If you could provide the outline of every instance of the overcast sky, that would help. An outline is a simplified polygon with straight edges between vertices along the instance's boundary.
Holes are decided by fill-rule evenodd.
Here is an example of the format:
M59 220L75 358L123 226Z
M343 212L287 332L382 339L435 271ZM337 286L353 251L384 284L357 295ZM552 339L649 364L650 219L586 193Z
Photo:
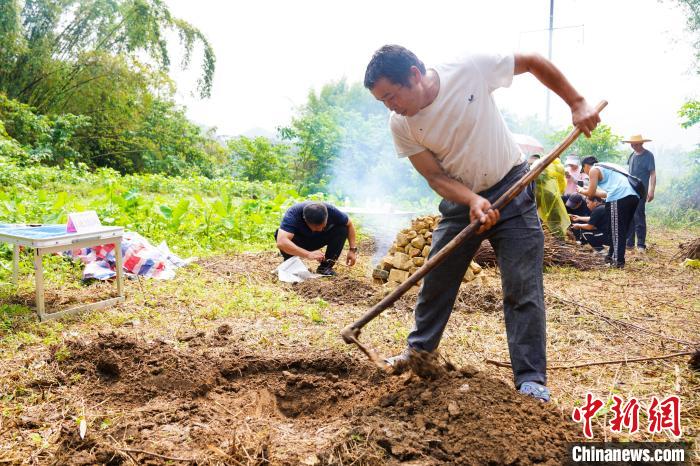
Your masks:
M536 51L546 55L549 0L433 1L339 1L325 0L279 1L167 0L173 14L202 29L216 51L217 65L212 97L203 101L190 97L194 82L192 73L172 72L179 86L178 101L188 107L188 115L196 122L218 128L219 134L236 135L258 127L271 131L289 122L295 107L303 104L310 89L319 89L323 84L345 77L351 82L363 80L365 67L374 50L386 43L397 43L412 49L428 66L469 51ZM685 130L680 128L677 110L688 97L700 98L700 79L694 74L691 61L694 54L682 11L671 0L554 0L554 32L553 61L592 105L605 98L610 104L601 117L616 133L625 136L640 133L653 140L649 148L663 149L678 145L689 148L700 141L700 128ZM509 89L499 89L495 94L501 108L521 116L545 113L545 91L532 76L517 76ZM551 101L551 123L562 127L570 122L569 108L554 95Z

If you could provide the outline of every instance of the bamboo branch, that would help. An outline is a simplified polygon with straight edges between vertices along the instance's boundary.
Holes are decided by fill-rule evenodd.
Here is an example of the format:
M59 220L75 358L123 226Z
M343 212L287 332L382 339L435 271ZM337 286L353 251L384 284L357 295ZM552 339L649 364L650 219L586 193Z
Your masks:
M557 366L547 367L548 370L563 369L569 369L592 366L615 364L624 364L632 362L638 362L669 359L677 357L691 355L695 353L695 351L685 351L666 355L651 357L626 359L607 361L596 361L572 365L566 366ZM486 359L485 362L499 367L505 367L509 368L512 367L510 363L496 360Z

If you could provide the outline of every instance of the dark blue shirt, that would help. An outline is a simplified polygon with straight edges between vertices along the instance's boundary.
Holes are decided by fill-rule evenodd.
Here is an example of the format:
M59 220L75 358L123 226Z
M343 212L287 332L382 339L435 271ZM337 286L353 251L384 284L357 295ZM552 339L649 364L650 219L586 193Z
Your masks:
M605 207L605 204L601 204L592 210L588 224L595 226L597 230L596 233L603 233L605 239L608 239L610 234L610 219Z
M579 206L575 208L567 209L568 213L572 215L585 216L589 216L591 213L587 206L585 202L582 202Z
M321 234L322 232L313 232L308 226L303 218L303 211L304 207L313 201L305 201L294 205L289 208L285 214L281 223L280 229L289 233L303 237L309 237ZM347 225L349 219L347 215L328 203L324 203L328 211L328 219L323 231L324 232L330 230L337 225Z
M587 206L586 201L582 199L580 203L577 207L570 207L566 206L566 201L567 203L571 194L566 194L562 196L562 200L564 201L566 209L568 214L573 215L581 216L585 217L590 215L591 213Z
M629 173L632 175L640 179L648 190L649 187L650 172L655 171L655 162L653 154L645 148L642 153L638 155L634 152L628 157Z

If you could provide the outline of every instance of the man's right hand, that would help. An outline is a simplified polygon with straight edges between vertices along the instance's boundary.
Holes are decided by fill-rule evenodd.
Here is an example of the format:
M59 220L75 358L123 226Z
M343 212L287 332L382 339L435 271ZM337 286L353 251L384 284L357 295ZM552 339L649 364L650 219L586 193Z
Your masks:
M572 119L573 125L579 128L583 132L586 137L590 138L592 132L600 122L600 117L596 109L588 104L584 99L582 99L571 105Z
M315 260L319 262L325 261L325 257L324 253L319 250L315 251L312 251L307 254L306 258L310 260Z
M470 221L479 220L482 224L476 234L480 234L494 226L498 221L500 217L498 210L489 210L491 206L490 202L486 199L475 194L473 198L469 203L470 213Z

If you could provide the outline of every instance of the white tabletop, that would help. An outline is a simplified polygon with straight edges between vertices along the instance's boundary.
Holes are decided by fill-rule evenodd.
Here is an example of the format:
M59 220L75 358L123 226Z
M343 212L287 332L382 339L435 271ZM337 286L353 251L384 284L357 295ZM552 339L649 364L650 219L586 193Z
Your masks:
M35 226L12 224L0 224L0 242L16 244L23 246L38 248L64 245L69 246L80 241L91 240L99 240L113 238L119 238L123 236L124 227L115 226L104 226L96 227L87 232L73 233L66 232L66 225L45 225Z

